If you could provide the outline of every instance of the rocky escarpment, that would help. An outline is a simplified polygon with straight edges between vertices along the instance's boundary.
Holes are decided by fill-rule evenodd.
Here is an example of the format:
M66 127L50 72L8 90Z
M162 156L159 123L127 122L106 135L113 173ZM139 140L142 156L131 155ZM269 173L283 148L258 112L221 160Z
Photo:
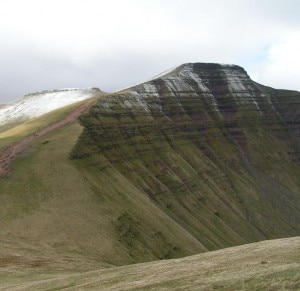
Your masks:
M227 65L197 63L183 65L165 74L140 85L101 98L88 114L81 117L81 123L85 129L72 153L72 158L80 160L83 171L89 171L95 181L112 170L116 171L130 184L171 219L172 223L180 225L209 250L265 239L299 235L300 231L299 122L300 96L299 92L272 89L253 82L241 66ZM134 224L140 234L131 238L132 245L136 239L143 245L147 234L142 231L147 228L147 223L133 210L124 206L126 215L130 216L135 221L144 221ZM130 197L131 193L115 182L116 186L124 197ZM127 247L123 229L116 227L116 233ZM102 195L101 187L95 187L94 191Z

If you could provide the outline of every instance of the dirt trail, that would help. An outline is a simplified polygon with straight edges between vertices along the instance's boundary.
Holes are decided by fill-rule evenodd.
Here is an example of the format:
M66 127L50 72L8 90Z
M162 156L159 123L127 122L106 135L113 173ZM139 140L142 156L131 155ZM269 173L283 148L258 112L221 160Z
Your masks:
M42 136L48 133L65 125L73 122L90 107L93 102L97 99L93 98L88 100L66 116L61 120L57 122L39 130L21 140L21 141L10 146L4 151L0 153L0 178L6 177L9 173L10 168L10 164L17 155L23 151L28 144Z

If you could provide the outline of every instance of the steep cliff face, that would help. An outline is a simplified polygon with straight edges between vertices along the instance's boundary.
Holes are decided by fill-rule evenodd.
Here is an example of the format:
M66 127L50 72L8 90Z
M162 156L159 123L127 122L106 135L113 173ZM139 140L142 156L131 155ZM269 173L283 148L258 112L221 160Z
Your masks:
M277 90L263 86L252 81L242 67L231 65L194 63L182 65L167 73L137 86L101 98L88 114L82 116L81 123L85 128L71 155L93 183L99 185L93 190L109 200L109 193L103 190L106 186L98 181L112 173L117 173L130 187L126 187L113 178L114 188L120 192L124 200L131 200L131 186L143 197L168 217L168 225L178 225L194 238L207 249L215 249L265 239L299 235L300 231L300 186L299 147L300 129L299 124L300 92ZM151 228L140 212L115 200L116 207L123 208L123 214L115 222L115 233L128 249L128 240L135 244L147 246L146 240ZM128 223L134 226L137 235L130 236ZM170 251L170 256L178 250L175 246Z

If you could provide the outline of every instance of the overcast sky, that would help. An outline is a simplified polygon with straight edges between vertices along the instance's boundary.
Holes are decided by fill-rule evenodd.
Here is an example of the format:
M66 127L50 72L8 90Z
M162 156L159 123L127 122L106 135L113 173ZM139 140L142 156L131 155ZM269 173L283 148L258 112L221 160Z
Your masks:
M165 70L186 62L209 62L232 63L243 66L254 80L273 87L300 90L300 0L140 0L0 0L0 103L15 99L27 93L46 89L72 87L98 87L104 91L114 91L144 81Z

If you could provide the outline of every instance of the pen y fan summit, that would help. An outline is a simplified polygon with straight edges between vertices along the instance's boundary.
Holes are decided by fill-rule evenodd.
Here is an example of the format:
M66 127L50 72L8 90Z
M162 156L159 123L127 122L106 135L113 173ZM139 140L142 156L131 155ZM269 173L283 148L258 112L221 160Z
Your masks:
M214 249L259 240L296 235L300 233L299 119L300 97L299 91L278 90L261 85L251 80L244 69L239 66L201 63L190 64L179 66L144 83L103 97L80 120L85 129L72 153L72 157L85 161L99 178L114 169L134 187L176 223L186 230L201 244L210 249ZM121 187L118 191L126 196L131 194ZM134 226L141 232L143 226Z

